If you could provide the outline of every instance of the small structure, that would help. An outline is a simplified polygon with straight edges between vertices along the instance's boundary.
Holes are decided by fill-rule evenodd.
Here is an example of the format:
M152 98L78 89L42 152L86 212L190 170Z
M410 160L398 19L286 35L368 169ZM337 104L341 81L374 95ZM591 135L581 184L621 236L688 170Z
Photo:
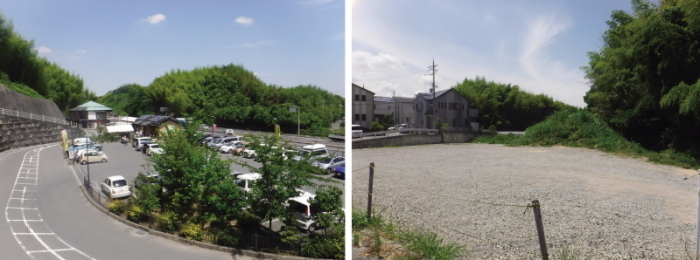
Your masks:
M395 117L394 121L397 125L401 124L405 124L412 128L416 127L414 118L413 103L415 98L409 97L399 97L394 97L395 103L394 108L395 106L395 110L394 117Z
M113 109L100 104L93 101L89 101L75 108L69 110L70 121L75 122L83 128L93 129L102 124L106 124L110 121L107 119L111 116Z
M139 132L143 136L158 136L161 132L165 132L167 128L168 129L176 128L180 128L180 122L175 118L168 116L144 115L135 120L133 124L133 129Z
M352 124L357 124L364 128L370 128L372 121L374 117L374 97L375 93L366 89L355 84L352 84L352 92L353 98L352 107L353 113Z

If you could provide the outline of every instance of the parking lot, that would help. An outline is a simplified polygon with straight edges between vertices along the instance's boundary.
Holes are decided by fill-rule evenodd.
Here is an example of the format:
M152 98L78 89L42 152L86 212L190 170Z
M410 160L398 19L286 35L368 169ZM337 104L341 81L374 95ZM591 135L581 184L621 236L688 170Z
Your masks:
M93 163L85 165L77 165L73 166L79 178L87 177L89 173L93 189L100 190L100 184L105 178L115 175L122 175L131 185L139 172L144 172L153 170L152 164L148 156L139 151L137 151L130 145L123 145L119 143L105 143L103 146L103 151L108 157L107 163ZM344 180L335 178L331 174L320 176L323 180L311 180L317 185L330 185L338 187L344 190ZM231 159L247 163L254 167L261 167L260 163L253 160L229 154L218 153L223 160ZM247 169L233 162L230 166L232 172L242 172L244 173L253 172L253 170ZM330 155L342 154L342 150L338 148L328 147ZM317 187L302 187L302 189L315 194ZM281 227L279 221L273 221L273 230L277 230ZM299 150L303 144L289 144ZM106 193L101 195L106 199Z

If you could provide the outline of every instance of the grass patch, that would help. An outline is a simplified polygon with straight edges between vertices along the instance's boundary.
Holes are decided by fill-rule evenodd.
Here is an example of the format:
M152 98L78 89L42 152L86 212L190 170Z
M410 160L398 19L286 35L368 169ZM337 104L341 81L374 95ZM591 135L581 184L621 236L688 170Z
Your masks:
M555 113L544 121L530 127L523 136L507 135L496 135L492 137L479 137L472 141L476 143L501 144L512 146L552 146L557 145L595 149L610 153L637 158L642 157L659 164L675 166L686 168L698 168L700 165L697 160L689 155L671 150L656 152L645 150L639 143L630 142L612 129L604 122L585 110L563 110Z
M368 218L366 212L357 209L353 209L353 217L352 221L353 229L353 243L354 245L366 248L365 253L369 257L373 257L387 259L403 259L407 260L430 259L438 260L447 259L454 259L464 254L464 248L456 244L450 243L446 243L435 233L429 231L417 230L402 230L397 228L392 222L384 220L379 214L374 213Z

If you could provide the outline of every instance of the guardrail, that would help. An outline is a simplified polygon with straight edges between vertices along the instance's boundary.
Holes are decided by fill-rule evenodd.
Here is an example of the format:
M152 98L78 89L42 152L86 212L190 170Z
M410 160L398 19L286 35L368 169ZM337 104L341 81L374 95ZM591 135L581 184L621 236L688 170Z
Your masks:
M29 119L38 121L51 122L51 123L67 125L71 124L63 118L48 117L48 116L33 114L34 113L23 112L2 108L0 108L0 115L5 115Z
M370 132L363 132L362 136L364 137L373 136L384 136L388 134L394 133L405 134L436 134L440 131L437 129L430 129L408 128L403 128L405 129L391 130L384 131Z

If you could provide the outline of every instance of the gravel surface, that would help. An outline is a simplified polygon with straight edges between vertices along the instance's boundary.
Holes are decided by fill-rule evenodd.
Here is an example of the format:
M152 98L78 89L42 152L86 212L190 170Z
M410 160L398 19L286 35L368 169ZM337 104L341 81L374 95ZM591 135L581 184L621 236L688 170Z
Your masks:
M464 245L468 252L464 259L540 259L538 242L533 213L522 206L536 200L540 201L549 255L559 255L565 246L593 259L623 258L644 259L687 259L687 252L694 252L694 242L698 176L683 182L683 177L694 174L695 170L651 164L641 159L625 158L589 149L561 147L508 147L500 145L474 144L435 145L353 150L353 206L359 209L366 209L369 163L375 162L373 210L402 227L424 229L436 232L447 241ZM495 204L476 203L472 200L491 203Z

